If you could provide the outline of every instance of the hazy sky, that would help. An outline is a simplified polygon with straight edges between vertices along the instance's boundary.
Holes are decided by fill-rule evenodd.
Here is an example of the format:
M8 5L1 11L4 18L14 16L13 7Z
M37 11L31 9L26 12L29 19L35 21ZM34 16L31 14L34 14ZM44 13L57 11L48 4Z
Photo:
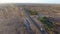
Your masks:
M60 4L60 0L0 0L0 3L53 3Z

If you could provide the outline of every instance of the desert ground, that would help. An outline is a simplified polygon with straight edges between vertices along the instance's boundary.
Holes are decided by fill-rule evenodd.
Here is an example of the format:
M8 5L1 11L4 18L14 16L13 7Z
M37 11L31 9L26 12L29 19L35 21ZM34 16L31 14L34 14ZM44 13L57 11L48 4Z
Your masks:
M19 34L18 31L22 34L28 34L30 33L25 33L23 32L27 29L24 29L24 24L25 23L23 17L24 18L26 18L26 17L23 12L25 10L20 9L23 8L28 8L28 9L37 11L37 12L42 14L47 17L52 17L52 20L54 17L55 21L54 19L53 21L57 23L56 30L59 32L60 32L60 5L54 5L48 4L44 5L46 4L43 4L39 5L41 4L38 5L34 4L36 5L31 4L33 5L28 5L22 4L24 5L18 4L0 4L0 34ZM35 34L39 34L39 33L36 27L32 24L32 30L33 28L35 32L38 32ZM23 23L23 22L24 22L24 23ZM59 34L60 34L60 33L59 33Z

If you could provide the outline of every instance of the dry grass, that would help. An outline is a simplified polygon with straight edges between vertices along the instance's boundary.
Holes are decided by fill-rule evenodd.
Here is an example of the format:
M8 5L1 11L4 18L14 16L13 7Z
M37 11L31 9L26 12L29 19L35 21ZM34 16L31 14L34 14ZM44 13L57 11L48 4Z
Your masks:
M20 18L24 17L24 15L22 15L22 10L19 9L21 8L16 5L7 5L5 6L0 6L0 34L16 34L16 33L15 29L18 27L15 25L20 24L22 23L20 22L24 21ZM35 6L37 7L33 6L27 6L29 7L25 6L23 6L29 8L27 9L35 10L40 13L41 13L46 16L57 17L57 18L60 17L60 6L56 6L52 5L53 6ZM32 25L33 30L34 29L33 26L35 25ZM37 31L36 33L38 33ZM24 24L22 24L22 25L23 25Z

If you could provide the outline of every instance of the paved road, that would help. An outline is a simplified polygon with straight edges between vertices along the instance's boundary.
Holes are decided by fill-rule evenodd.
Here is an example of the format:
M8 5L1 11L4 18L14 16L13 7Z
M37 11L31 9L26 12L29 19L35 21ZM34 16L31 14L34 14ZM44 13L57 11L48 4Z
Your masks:
M34 33L30 25L30 23L28 19L25 19L25 25L29 33L30 34L34 34Z
M23 10L22 12L24 17L23 18L24 22L25 20L25 26L27 30L25 31L27 31L26 34L35 34L32 29L30 25L31 23L28 17L25 15L24 11L21 7L21 10Z

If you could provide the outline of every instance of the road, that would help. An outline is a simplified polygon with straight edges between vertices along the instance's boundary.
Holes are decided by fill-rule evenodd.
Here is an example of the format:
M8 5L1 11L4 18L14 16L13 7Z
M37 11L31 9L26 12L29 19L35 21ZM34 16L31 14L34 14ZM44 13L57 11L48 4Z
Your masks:
M28 19L29 18L25 19L25 25L29 33L30 34L34 34L34 33L30 25L30 23Z
M28 17L27 18L23 10L22 10L22 14L23 14L23 19L25 23L25 26L27 30L26 31L27 31L26 34L36 34L33 31L30 25L31 23ZM22 9L22 8L21 8Z

